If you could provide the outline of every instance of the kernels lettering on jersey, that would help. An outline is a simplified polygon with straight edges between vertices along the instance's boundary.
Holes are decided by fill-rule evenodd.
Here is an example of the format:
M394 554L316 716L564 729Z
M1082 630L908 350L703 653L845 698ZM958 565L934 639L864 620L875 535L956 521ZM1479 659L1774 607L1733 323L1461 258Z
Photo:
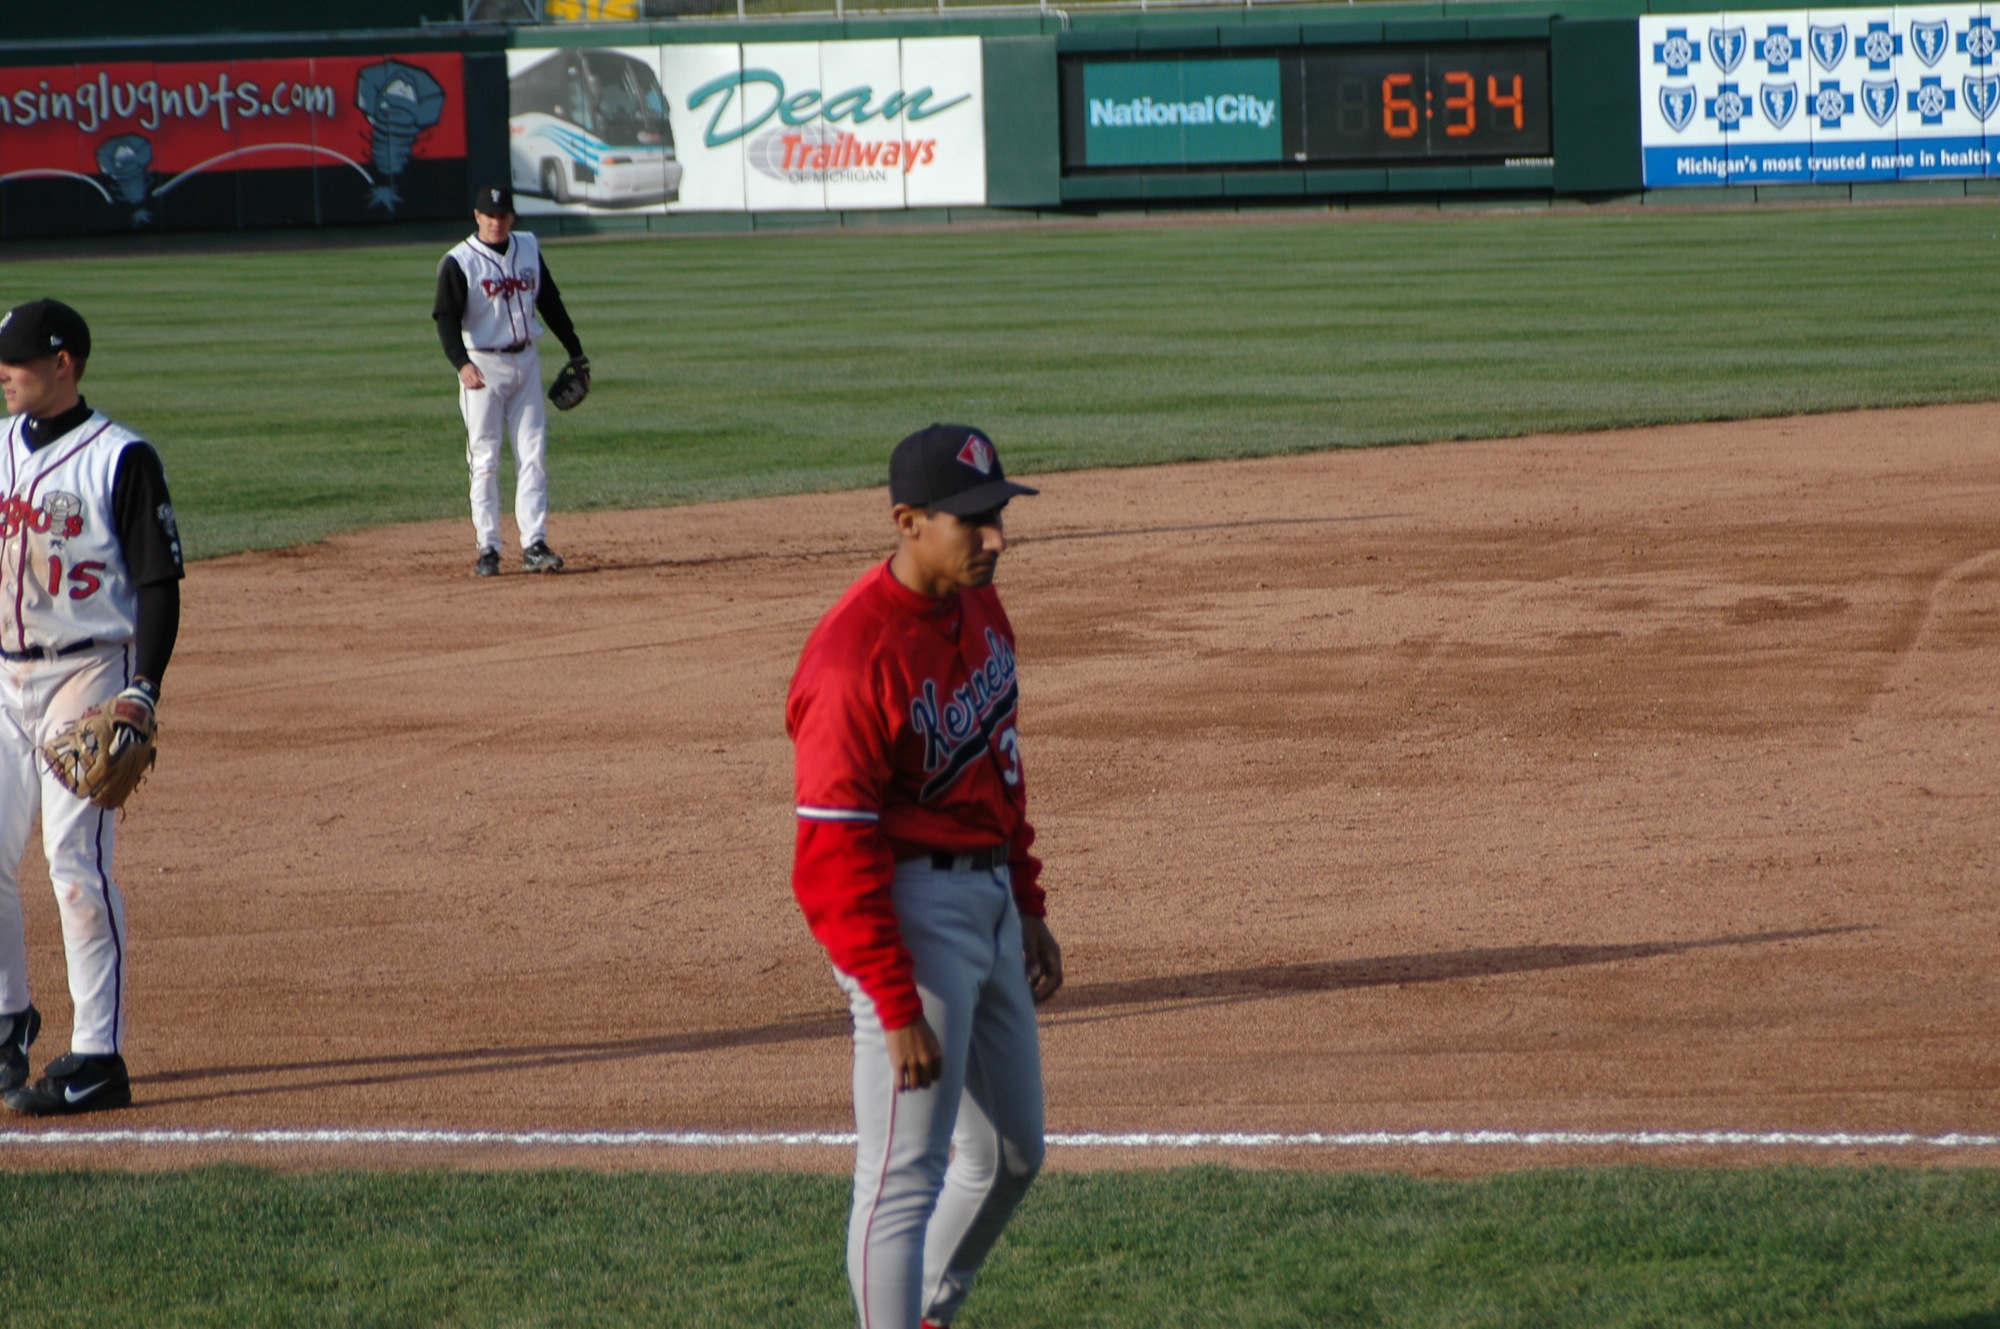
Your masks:
M926 680L921 695L910 699L912 725L925 742L925 771L931 771L947 764L966 740L982 733L984 720L996 701L1010 699L1016 676L1015 654L1010 646L989 628L984 635L989 648L989 658L940 707L934 682Z

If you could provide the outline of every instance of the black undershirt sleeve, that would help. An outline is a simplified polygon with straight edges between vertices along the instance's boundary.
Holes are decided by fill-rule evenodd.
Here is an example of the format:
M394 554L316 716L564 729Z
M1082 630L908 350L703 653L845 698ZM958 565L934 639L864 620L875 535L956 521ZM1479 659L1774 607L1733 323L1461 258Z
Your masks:
M179 582L165 582L139 588L137 592L137 613L138 629L135 641L135 677L148 679L159 687L177 640L180 617Z
M455 369L461 369L470 362L463 340L462 328L468 297L468 283L466 275L452 256L448 253L439 263L436 295L434 301L433 316L444 353Z
M180 616L179 582L185 575L178 531L160 459L150 444L139 441L127 445L120 455L113 482L112 509L129 578L136 592L135 668L137 676L160 683L176 643Z
M541 264L536 307L548 328L562 343L571 358L583 357L584 352L573 323L563 303L561 294L544 260Z

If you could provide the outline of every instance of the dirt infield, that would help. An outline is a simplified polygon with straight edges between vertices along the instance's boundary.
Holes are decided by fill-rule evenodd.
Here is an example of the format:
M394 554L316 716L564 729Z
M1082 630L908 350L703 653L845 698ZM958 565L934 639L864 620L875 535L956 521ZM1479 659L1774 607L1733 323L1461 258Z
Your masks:
M1016 504L1001 580L1021 636L1026 757L1070 983L1044 1016L1054 1131L1637 1130L2000 1131L2000 796L2000 406L1984 405L1043 477L1044 496ZM65 1125L139 1130L418 1127L505 1131L849 1129L843 1006L789 895L790 769L781 702L803 635L841 589L889 547L882 491L556 519L569 574L475 582L464 522L399 528L194 566L163 711L162 762L123 824L120 868L132 919L131 1041L138 1105ZM241 1143L5 1149L0 1165L159 1166L224 1155L273 1162L844 1167L844 1149L254 1148ZM1244 1161L1447 1171L1619 1158L1719 1159L1703 1150L1419 1150L1272 1151ZM37 852L25 873L36 997L51 1020L36 1063L62 1050L69 1020L56 919ZM1072 1149L1057 1164L1183 1162L1191 1155Z

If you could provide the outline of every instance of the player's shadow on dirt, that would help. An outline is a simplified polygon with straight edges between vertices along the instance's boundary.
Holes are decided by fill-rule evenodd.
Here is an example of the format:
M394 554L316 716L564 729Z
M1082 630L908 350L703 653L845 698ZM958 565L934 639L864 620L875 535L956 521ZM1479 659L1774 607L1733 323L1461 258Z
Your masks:
M1176 1010L1369 987L1440 982L1640 960L1716 948L1778 944L1865 930L1849 926L1640 943L1483 948L1331 961L1240 967L1191 974L1069 985L1044 1009L1051 1023L1091 1022L1153 1013L1163 1007ZM386 1054L327 1060L204 1067L148 1073L139 1109L320 1090L357 1088L458 1075L489 1075L847 1037L850 1027L845 1013L794 1017L754 1026L606 1041ZM159 1088L177 1084L203 1085L203 1091L172 1097L157 1096ZM262 1083L210 1087L232 1079Z
M172 1097L146 1093L135 1109L322 1090L368 1087L458 1075L516 1074L525 1071L845 1037L851 1027L845 1014L795 1017L757 1026L629 1039L429 1052L396 1053L315 1061L251 1064L164 1071L143 1076L148 1087L239 1078L265 1080L282 1077L282 1082L246 1085Z
M1010 544L1045 543L1191 534L1244 529L1260 529L1291 526L1348 524L1404 517L1405 513L1374 513L1296 517L1273 517L1199 523L1062 530L1009 536ZM877 543L852 547L833 547L810 550L751 550L718 554L644 560L623 560L580 557L562 574L567 577L627 571L687 568L766 561L785 562L839 558L880 558L882 550Z
M1122 1008L1171 1006L1175 1009L1273 999L1305 994L1372 987L1430 983L1569 968L1659 957L1717 948L1774 944L1865 930L1863 925L1730 935L1703 939L1592 945L1571 944L1467 949L1404 955L1246 967L1175 976L1067 986L1048 1008L1050 1022L1081 1023L1118 1016L1094 1013Z

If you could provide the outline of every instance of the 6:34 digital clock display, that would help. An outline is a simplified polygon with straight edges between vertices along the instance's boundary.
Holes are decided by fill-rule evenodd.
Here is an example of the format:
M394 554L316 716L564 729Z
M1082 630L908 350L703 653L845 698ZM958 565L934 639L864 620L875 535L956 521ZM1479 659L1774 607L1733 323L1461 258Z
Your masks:
M1308 51L1301 58L1299 142L1288 145L1295 160L1318 161L1547 155L1549 148L1547 48L1525 44L1441 50Z
M1469 163L1545 158L1550 153L1549 59L1547 42L1514 41L1407 46L1320 47L1258 53L1064 57L1063 68L1064 167L1071 172L1103 172L1157 166L1251 168L1275 165Z

